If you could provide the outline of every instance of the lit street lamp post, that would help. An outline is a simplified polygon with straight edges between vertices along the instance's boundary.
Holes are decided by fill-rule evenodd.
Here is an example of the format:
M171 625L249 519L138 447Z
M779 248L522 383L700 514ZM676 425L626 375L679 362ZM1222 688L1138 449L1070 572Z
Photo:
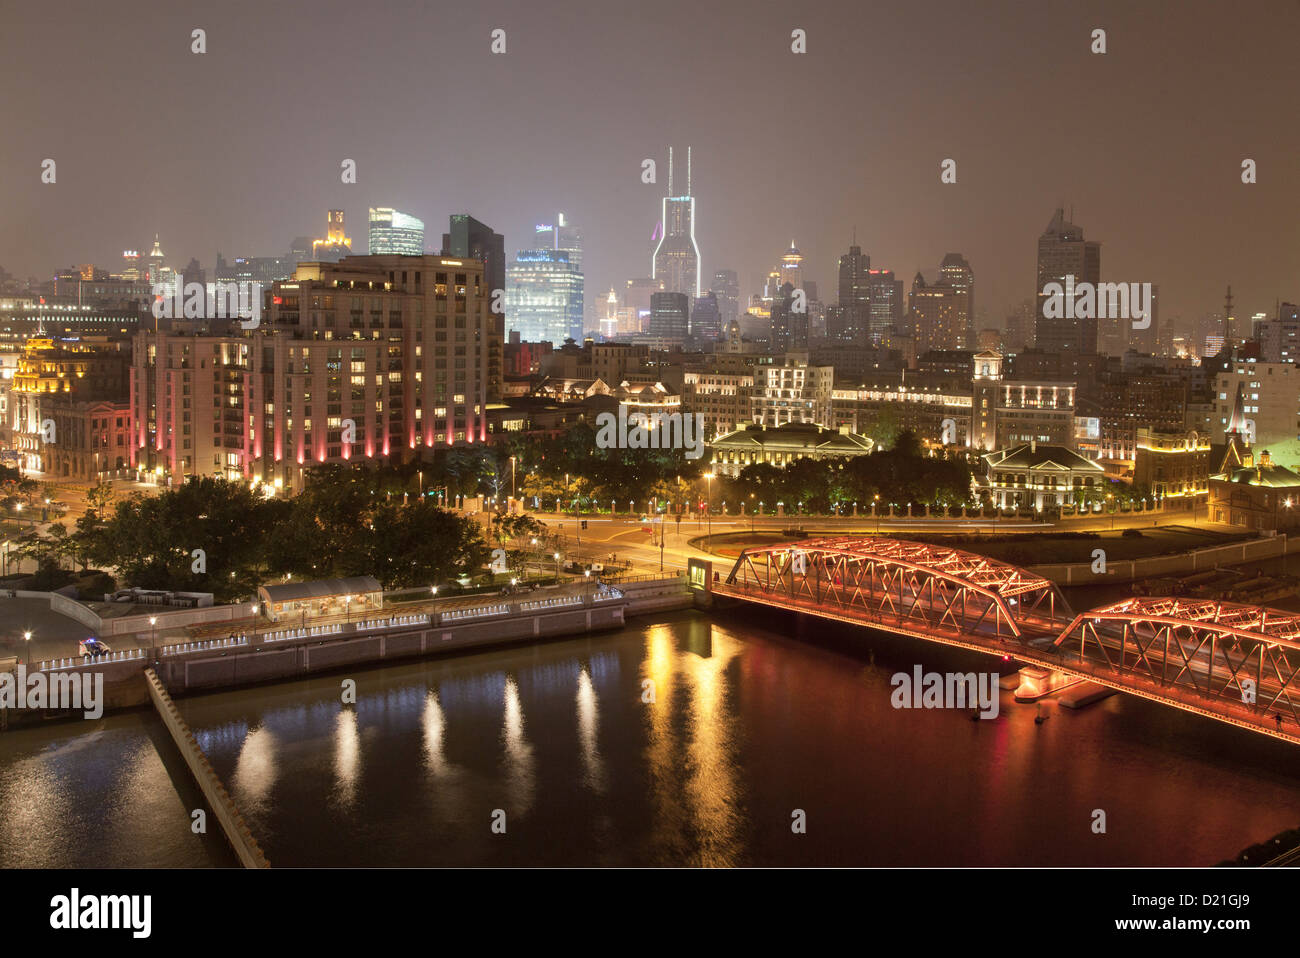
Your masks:
M150 616L149 621L151 628L151 647L156 648L156 624L157 620L156 616Z
M24 634L27 663L29 666L31 662L30 641L33 633L28 629Z

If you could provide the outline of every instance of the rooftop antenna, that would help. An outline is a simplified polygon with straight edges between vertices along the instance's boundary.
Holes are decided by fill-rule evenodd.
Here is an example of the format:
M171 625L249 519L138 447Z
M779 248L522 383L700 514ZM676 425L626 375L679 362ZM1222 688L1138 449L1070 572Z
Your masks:
M688 185L686 193L687 197L692 195L692 166L691 164L692 148L688 145Z
M673 196L673 149L670 145L669 150L669 168L668 195Z

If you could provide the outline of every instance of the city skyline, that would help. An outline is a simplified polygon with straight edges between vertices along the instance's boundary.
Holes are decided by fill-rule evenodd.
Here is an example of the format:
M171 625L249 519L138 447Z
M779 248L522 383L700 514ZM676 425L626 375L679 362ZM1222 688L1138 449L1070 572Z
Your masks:
M255 145L279 127L272 91L297 92L294 57L267 57L266 39L210 27L206 54L189 53L190 22L164 13L128 37L94 6L61 26L66 46L52 56L57 79L16 99L14 120L27 132L24 148L0 159L7 188L0 212L13 226L0 245L0 265L22 278L84 261L107 265L157 232L176 263L226 256L279 256L292 236L315 231L321 210L344 209L350 222L362 223L370 206L408 210L428 223L467 208L506 236L507 255L532 247L528 231L549 210L562 208L585 227L589 249L584 271L591 290L607 289L646 272L666 184L666 145L692 144L703 286L718 267L738 270L742 300L759 287L780 242L797 235L810 279L831 290L837 261L855 241L877 266L906 278L960 249L981 279L979 325L997 325L1034 291L1034 238L1058 205L1106 249L1106 279L1159 283L1163 318L1192 323L1219 306L1228 281L1246 317L1288 298L1300 251L1292 221L1298 191L1287 165L1299 146L1295 130L1272 118L1266 97L1200 78L1249 68L1252 88L1284 84L1286 24L1300 25L1298 11L1277 7L1277 30L1250 30L1206 16L1160 17L1159 10L1104 5L1095 12L1022 11L1015 41L975 11L952 10L928 33L925 53L902 88L887 68L902 56L889 21L870 24L886 57L872 67L852 55L867 26L864 16L841 4L785 17L764 12L740 18L735 8L694 12L698 31L670 37L668 27L645 26L671 63L654 98L633 68L616 62L598 36L610 24L600 13L555 24L526 9L495 13L508 35L507 69L495 70L488 35L498 22L473 13L455 24L458 41L435 73L456 93L455 64L484 84L495 109L465 135L489 136L503 123L536 141L527 151L495 151L429 141L415 124L397 126L395 148L381 155L363 123L344 120L326 143L310 127L291 149L269 157ZM101 145L89 163L80 134L48 127L65 87L86 76L76 51L106 41L143 57L113 77L104 94L117 97L148 77L162 116L216 105L207 91L226 76L247 76L230 105L246 120L246 135L216 151L180 143L165 163L119 149L157 129L148 117L87 121ZM734 146L773 93L806 101L833 76L881 88L847 130L837 126L835 151L808 151L805 141L827 135L826 118L801 116L797 135L769 137L759 152ZM609 80L581 94L589 121L616 133L593 144L541 126L500 89L520 69L573 80L591 70ZM372 104L361 113L399 115L407 96L386 86L412 39L392 37L395 50L351 88L346 101ZM717 111L674 93L718 86L720 75L762 63L764 69L730 110ZM942 132L914 129L900 118L943 95L964 107ZM307 37L335 25L340 7L326 4L311 21L259 9L268 36L284 25ZM951 57L976 80L954 94L932 65ZM694 57L709 26L725 26L731 39L709 63ZM978 106L1014 91L1027 102L1014 116L990 115ZM1215 115L1221 130L1209 143L1189 119ZM1105 55L1089 52L1089 33L1099 25L1109 32ZM808 53L789 52L792 27L808 31ZM17 26L37 29L47 14L20 10ZM1063 76L1061 85L1023 83L1042 70ZM1242 159L1258 163L1258 183L1241 183ZM41 184L41 160L58 162L57 182ZM957 183L940 183L940 163L955 158ZM658 160L657 183L641 182L642 160ZM340 163L357 162L357 183L340 182ZM570 52L572 64L540 52L547 46ZM1196 50L1195 59L1165 54L1178 48ZM20 72L32 49L9 61ZM1132 137L1149 129L1150 147ZM1194 235L1198 256L1182 246Z

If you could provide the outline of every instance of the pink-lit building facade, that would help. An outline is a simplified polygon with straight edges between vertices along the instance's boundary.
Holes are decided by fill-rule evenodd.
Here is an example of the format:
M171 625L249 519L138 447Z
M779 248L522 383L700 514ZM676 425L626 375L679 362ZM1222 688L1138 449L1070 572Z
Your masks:
M417 459L423 449L486 442L491 354L500 357L502 322L492 315L480 261L436 256L349 256L336 263L303 263L292 277L267 289L259 325L246 331L233 322L222 332L184 330L184 324L137 333L131 384L133 437L131 465L141 473L172 477L218 475L255 480L289 491L301 489L304 469L316 464L368 458Z

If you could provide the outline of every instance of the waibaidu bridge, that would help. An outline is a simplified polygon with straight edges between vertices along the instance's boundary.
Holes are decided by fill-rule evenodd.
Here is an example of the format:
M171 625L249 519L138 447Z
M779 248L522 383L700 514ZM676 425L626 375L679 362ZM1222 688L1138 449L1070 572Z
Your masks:
M1026 570L971 553L926 544L882 538L852 537L812 540L744 550L724 582L709 583L712 593L1011 658L1025 664L1017 697L1032 699L1079 681L1087 681L1300 744L1300 682L1295 681L1300 663L1300 614L1222 602L1173 598L1131 598L1080 614L1072 613L1055 583Z

